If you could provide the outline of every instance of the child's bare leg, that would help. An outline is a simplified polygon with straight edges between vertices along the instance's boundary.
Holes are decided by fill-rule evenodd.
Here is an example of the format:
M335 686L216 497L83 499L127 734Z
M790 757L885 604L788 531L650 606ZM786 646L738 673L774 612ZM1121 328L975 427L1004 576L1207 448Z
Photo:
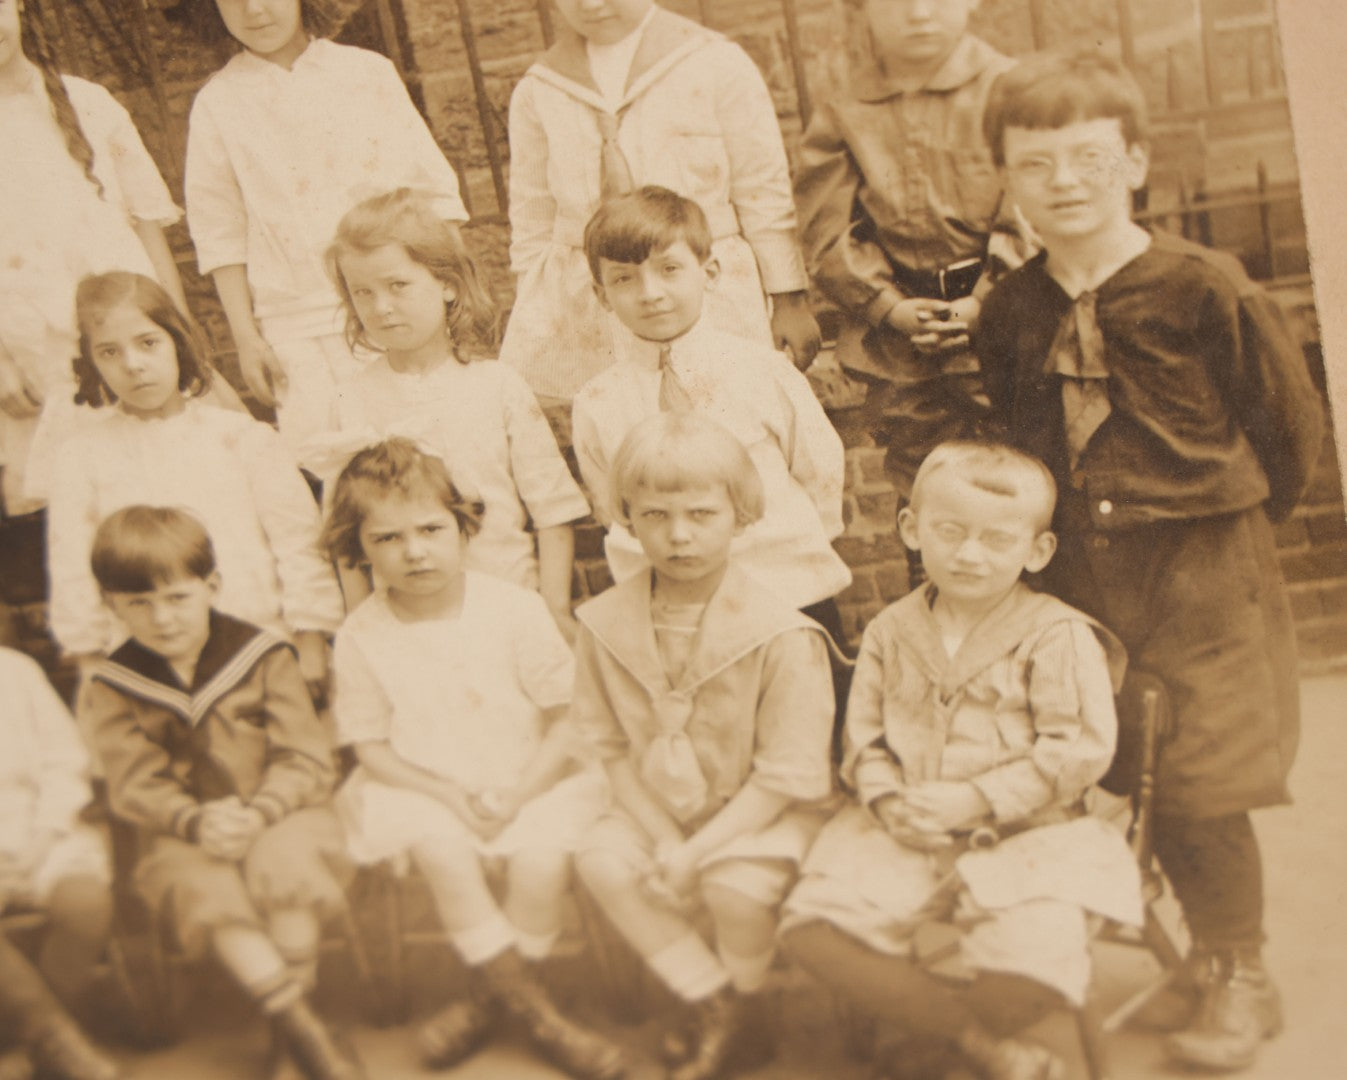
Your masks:
M711 914L715 928L718 951L736 989L742 993L753 993L761 989L774 958L777 921L775 908L735 888L707 880L703 885L703 897Z
M591 894L622 937L647 961L689 935L700 938L686 918L647 897L642 888L639 873L627 860L611 852L592 849L576 856L576 870Z
M37 964L48 984L68 1007L75 1008L91 983L91 974L107 949L113 913L113 902L110 887L102 878L88 874L63 878L53 889L47 903L48 926Z
M268 934L289 970L306 993L312 992L316 984L317 963L321 933L321 924L316 912L310 907L277 908L268 913Z
M519 852L508 861L504 913L516 931L519 951L528 960L541 960L550 954L561 931L562 919L562 902L570 882L570 853L546 849L532 849Z
M412 851L413 860L429 886L440 919L455 946L469 965L478 965L514 944L514 933L501 911L487 884L479 854L467 839L456 837L439 837L434 842L426 841L419 844Z

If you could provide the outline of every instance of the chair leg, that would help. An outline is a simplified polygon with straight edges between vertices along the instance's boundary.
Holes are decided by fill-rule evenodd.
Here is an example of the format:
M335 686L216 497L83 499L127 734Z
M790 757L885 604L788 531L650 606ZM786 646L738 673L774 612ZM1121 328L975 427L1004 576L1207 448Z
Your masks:
M1088 997L1084 1004L1076 1010L1076 1020L1077 1030L1089 1080L1108 1080L1110 1075L1102 1014L1097 1001L1092 997Z
M1143 943L1153 954L1162 967L1167 971L1179 967L1183 961L1183 956L1170 934L1157 915L1154 904L1146 904L1145 917L1141 934Z

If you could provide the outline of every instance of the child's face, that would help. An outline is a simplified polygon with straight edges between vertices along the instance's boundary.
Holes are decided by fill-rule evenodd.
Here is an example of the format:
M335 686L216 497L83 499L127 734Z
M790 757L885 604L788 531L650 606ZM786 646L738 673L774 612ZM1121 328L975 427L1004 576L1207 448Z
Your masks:
M22 56L21 37L21 14L19 0L0 0L0 71L9 69L12 64Z
M1144 147L1127 144L1120 120L1111 117L1077 121L1056 129L1007 128L1004 134L1005 188L1030 223L1050 248L1054 239L1076 239L1104 233L1131 219L1132 193L1145 183L1149 157Z
M719 266L714 258L701 262L686 241L680 240L659 251L654 252L641 264L622 263L600 258L600 278L594 289L602 306L614 313L623 324L637 336L646 340L663 342L675 339L693 327L700 317L705 295L718 276Z
M408 497L396 494L376 500L367 510L360 528L361 547L378 581L387 586L391 593L423 598L431 597L456 587L463 573L464 541L454 514L429 492L414 492Z
M979 0L865 0L865 6L877 52L891 73L906 67L921 68L944 59L965 33L970 16L977 9Z
M250 52L261 58L288 67L304 50L307 44L307 36L302 23L301 0L216 0L217 7L228 32Z
M446 304L456 298L453 289L435 277L427 267L413 259L401 244L387 244L368 252L348 252L339 258L340 269L357 316L370 340L391 355L412 354L431 346L442 346L446 341Z
M741 530L727 486L722 483L709 483L666 492L641 487L629 501L628 514L632 531L658 575L686 586L702 581L717 581L729 557L731 542Z
M92 363L125 412L144 418L163 418L181 412L184 402L178 385L180 374L176 344L168 332L133 304L123 303L89 319L85 327Z
M194 663L204 647L210 631L210 613L219 585L219 575L213 572L207 579L182 575L147 592L131 593L103 592L103 599L109 608L126 626L133 638L143 646L172 663Z
M979 609L993 606L1012 589L1024 571L1036 572L1046 566L1056 548L1054 535L1041 529L1042 505L1027 494L1015 497L983 490L954 473L946 478L936 478L924 488L918 509L904 508L899 519L901 536L908 547L920 551L925 570L945 601Z
M637 28L653 4L653 0L555 0L556 6L563 19L576 33L597 44L611 44L621 40Z

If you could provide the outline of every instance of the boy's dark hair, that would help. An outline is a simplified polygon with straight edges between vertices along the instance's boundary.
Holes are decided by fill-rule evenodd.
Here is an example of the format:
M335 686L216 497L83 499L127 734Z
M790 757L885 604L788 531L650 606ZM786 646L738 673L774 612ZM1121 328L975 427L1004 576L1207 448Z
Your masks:
M999 77L988 98L983 117L983 131L996 166L1005 166L1005 131L1011 127L1042 130L1060 128L1075 122L1103 119L1119 119L1124 139L1128 147L1144 143L1148 135L1148 112L1144 94L1132 73L1119 61L1094 50L1065 54L1045 54L1028 58Z
M116 511L103 520L96 531L92 547L91 564L94 577L101 589L111 593L143 593L184 577L207 579L216 569L216 559L211 540L203 524L189 512L178 508L134 505Z
M206 360L207 348L203 335L194 322L182 314L158 281L128 270L85 276L77 286L75 303L79 334L79 355L71 362L77 382L75 402L97 408L118 400L99 373L91 355L90 324L121 304L129 304L166 332L174 343L179 371L178 388L186 396L197 396L208 390L213 372Z
M683 240L701 263L710 258L713 239L705 213L697 203L661 186L647 185L634 191L603 202L586 226L582 242L594 282L600 283L600 259L629 264L641 264L653 253Z
M330 512L324 525L322 539L334 562L355 567L367 561L359 534L371 503L376 499L393 495L408 499L427 492L453 514L463 535L471 538L480 528L484 507L483 501L465 499L453 483L444 462L437 456L423 451L410 439L393 437L359 451L344 468L336 483Z
M454 299L446 302L446 320L455 345L475 344L489 349L498 344L500 313L469 252L457 223L446 220L435 212L433 196L404 187L362 200L345 214L338 225L336 235L326 254L326 265L346 308L346 336L349 343L376 350L361 324L340 265L341 256L352 252L367 253L387 245L401 246L411 260L425 267L438 281L454 290ZM468 363L469 355L456 349L459 362Z
M229 32L219 12L216 0L181 0L166 13L170 20L184 26L203 42L219 49L237 41ZM338 32L343 22L341 7L333 0L299 0L302 25L308 33L316 37L328 37Z

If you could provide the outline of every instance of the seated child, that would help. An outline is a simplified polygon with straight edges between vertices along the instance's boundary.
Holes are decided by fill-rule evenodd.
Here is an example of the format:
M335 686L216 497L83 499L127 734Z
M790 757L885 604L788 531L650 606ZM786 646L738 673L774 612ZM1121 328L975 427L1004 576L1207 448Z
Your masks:
M338 478L325 535L334 560L368 564L379 587L351 613L336 638L334 715L341 741L353 746L358 766L337 797L354 857L365 864L408 855L426 880L451 943L470 970L470 993L424 1024L419 1034L422 1058L432 1068L451 1067L484 1044L501 1013L519 1020L540 1052L575 1077L615 1080L626 1071L622 1049L562 1015L539 980L534 965L548 955L560 932L574 843L601 810L606 792L598 768L576 769L568 715L573 679L573 658L542 598L535 591L465 568L467 542L482 518L482 503L465 501L454 488L444 463L401 437L358 451ZM487 862L504 863L504 900L498 904L487 880Z
M827 824L811 851L783 916L786 944L807 968L865 1009L918 1035L947 1039L989 1080L1045 1080L1061 1076L1061 1062L1045 1048L1012 1038L1063 998L1080 1004L1090 979L1086 911L1139 924L1142 906L1136 864L1120 833L1080 810L1081 795L1106 771L1116 746L1113 690L1124 660L1114 637L1084 615L1022 583L1021 573L1041 571L1055 551L1050 522L1056 488L1043 464L1006 446L952 441L935 449L917 472L910 505L899 514L902 539L922 553L930 582L878 614L864 634L847 711L844 777L856 799ZM921 965L923 924L944 919L956 926L964 985L942 981ZM999 838L988 851L969 849Z
M1114 60L1089 54L1029 62L1004 76L986 110L987 139L1017 205L1043 241L1045 253L1008 276L988 295L976 343L993 411L1015 443L1048 463L1063 493L1054 519L1061 547L1043 582L1050 591L1116 629L1134 666L1165 684L1175 717L1156 766L1154 846L1193 936L1190 962L1165 1021L1175 1027L1167 1051L1186 1067L1244 1069L1282 1025L1281 1001L1263 963L1263 870L1249 810L1284 802L1299 731L1299 691L1292 618L1269 522L1288 515L1308 485L1323 433L1323 405L1275 300L1252 283L1235 259L1141 227L1131 219L1132 195L1146 180L1145 98L1132 76Z
M982 111L994 81L1013 63L966 29L979 0L845 0L849 87L818 105L803 136L795 187L809 272L819 289L842 309L836 356L843 367L867 380L877 442L886 448L886 470L904 500L922 458L940 441L969 434L986 403L978 398L976 362L968 338L1000 261L1019 262L1020 239L1009 214L1002 215L1001 184L981 133Z
M763 512L736 534L733 549L737 564L791 606L803 609L841 641L841 628L833 597L850 583L850 571L829 543L842 532L843 447L806 380L781 353L720 332L703 318L703 302L721 275L705 214L696 203L664 188L648 187L603 204L585 230L585 246L597 298L626 328L618 363L588 382L573 400L573 438L577 459L597 516L609 530L604 545L614 578L620 583L650 566L650 560L614 506L610 475L618 447L637 423L662 411L691 410L723 424L743 444L759 474L764 494Z
M579 607L575 720L606 765L616 804L587 837L577 856L577 871L608 917L650 968L691 1011L692 1037L674 1049L672 1080L712 1080L756 1050L752 1000L764 984L774 956L778 908L824 815L818 803L831 793L829 741L834 709L826 634L731 559L732 540L763 514L763 487L747 451L732 434L700 415L680 413L653 416L632 428L613 461L611 506L637 537L652 566ZM704 907L714 927L715 951L708 947L691 920Z
M166 919L187 956L213 955L271 1021L277 1050L287 1054L309 1080L359 1080L366 1075L353 1051L332 1035L311 1009L307 998L315 979L321 912L338 909L345 899L334 872L343 863L344 841L328 802L335 776L329 740L314 709L293 649L278 637L212 608L220 583L210 538L198 520L182 510L136 505L113 512L95 533L91 562L105 602L130 630L130 639L95 666L81 709L105 769L112 810L140 830L143 852L135 869L135 884L153 911Z
M21 653L0 647L0 849L0 908L37 909L46 914L46 927L36 967L6 938L0 934L0 1021L6 1037L17 1037L22 1047L0 1057L0 1076L7 1080L30 1075L33 1067L66 1080L115 1080L121 1070L91 1045L68 1012L90 1004L91 975L106 947L112 916L111 877L106 848L100 833L79 821L78 813L90 800L88 757L69 713L36 663Z

